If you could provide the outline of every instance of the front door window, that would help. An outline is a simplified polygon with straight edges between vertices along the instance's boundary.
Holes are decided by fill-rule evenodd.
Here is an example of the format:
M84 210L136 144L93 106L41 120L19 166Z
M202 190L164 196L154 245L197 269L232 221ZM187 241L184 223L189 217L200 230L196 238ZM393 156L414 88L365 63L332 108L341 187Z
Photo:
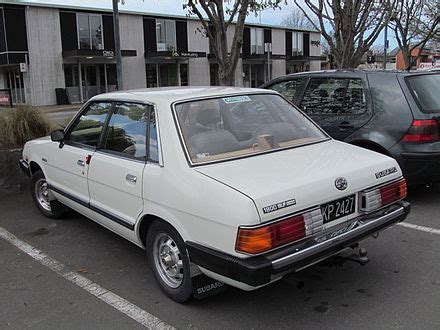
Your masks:
M89 104L89 106L76 121L67 134L66 142L70 142L74 144L78 144L96 148L98 145L103 128L108 115L112 107L112 103L102 102Z

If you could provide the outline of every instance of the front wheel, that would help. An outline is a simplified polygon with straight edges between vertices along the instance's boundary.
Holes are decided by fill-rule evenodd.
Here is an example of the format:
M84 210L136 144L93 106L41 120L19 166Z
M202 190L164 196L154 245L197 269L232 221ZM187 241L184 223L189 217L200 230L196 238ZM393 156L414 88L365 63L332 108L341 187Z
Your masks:
M53 196L51 192L45 177L42 171L39 170L33 174L31 178L31 193L33 200L35 204L42 214L48 217L56 219L61 217L61 216L65 211L65 207L57 200Z
M192 283L190 269L190 260L184 242L178 233L173 227L166 223L161 221L155 221L149 228L146 239L146 245L148 260L155 277L164 293L177 302L186 302L192 295Z

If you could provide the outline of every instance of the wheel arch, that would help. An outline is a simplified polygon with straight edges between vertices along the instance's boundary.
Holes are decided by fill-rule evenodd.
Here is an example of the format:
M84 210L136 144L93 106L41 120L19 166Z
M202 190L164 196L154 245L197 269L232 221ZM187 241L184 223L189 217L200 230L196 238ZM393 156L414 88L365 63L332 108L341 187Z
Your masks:
M188 238L188 234L184 228L181 222L177 220L177 218L170 214L165 215L161 213L157 212L151 212L145 214L141 216L139 221L135 228L136 234L139 240L144 248L146 247L146 235L151 225L155 221L161 221L168 224L174 228L181 237L184 242Z
M29 164L30 175L32 176L35 173L39 170L41 170L44 174L44 172L42 168L37 162L33 161L32 160Z

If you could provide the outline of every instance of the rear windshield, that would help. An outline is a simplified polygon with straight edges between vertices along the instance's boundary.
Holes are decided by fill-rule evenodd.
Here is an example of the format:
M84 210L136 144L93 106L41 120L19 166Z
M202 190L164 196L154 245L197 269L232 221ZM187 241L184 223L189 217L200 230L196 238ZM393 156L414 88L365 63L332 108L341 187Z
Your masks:
M412 92L419 106L421 111L425 113L440 113L440 74L431 74L427 75L422 75L410 77L406 78L407 84L409 88Z
M315 142L326 139L328 137L302 114L280 96L272 94L264 94L262 95L241 95L193 101L177 104L175 109L183 140L192 163L197 164L235 158Z

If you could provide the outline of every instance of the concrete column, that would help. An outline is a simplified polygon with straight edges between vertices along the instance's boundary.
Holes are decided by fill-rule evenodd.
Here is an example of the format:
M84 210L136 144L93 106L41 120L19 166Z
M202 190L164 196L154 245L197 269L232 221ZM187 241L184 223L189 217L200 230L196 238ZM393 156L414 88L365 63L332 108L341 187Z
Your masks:
M207 58L192 58L188 60L188 78L190 86L210 86L210 69L209 62Z

